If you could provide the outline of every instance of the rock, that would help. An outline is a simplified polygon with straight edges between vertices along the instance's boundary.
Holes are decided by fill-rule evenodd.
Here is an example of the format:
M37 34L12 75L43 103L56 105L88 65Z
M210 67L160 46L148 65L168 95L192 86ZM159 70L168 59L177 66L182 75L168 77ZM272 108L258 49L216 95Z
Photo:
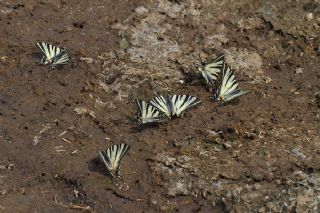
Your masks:
M297 148L295 148L291 150L291 154L296 157L302 159L306 159L307 157L300 149L298 146Z
M128 48L129 45L127 40L125 39L127 38L122 38L119 43L119 45L120 49L124 49Z
M90 64L94 63L94 59L93 58L85 57L80 57L79 61L80 59L80 61L84 61L85 63Z
M142 23L133 28L132 31L131 44L134 46L130 48L129 47L128 52L130 56L130 60L135 63L149 62L153 63L156 61L162 61L166 58L172 53L177 53L181 51L177 43L171 41L163 37L159 40L159 36L167 30L164 27L159 25L158 23L162 18L158 16L154 16L150 15L145 19L140 22Z
M218 34L210 36L206 38L205 39L205 46L209 48L218 49L224 44L228 42L229 40L226 36L225 34Z
M109 93L111 90L109 86L105 83L101 81L99 81L99 86L107 93Z
M163 13L169 16L169 17L174 19L179 17L180 14L184 7L182 5L171 3L170 1L164 0L160 0L158 1L157 10L161 13Z
M297 74L302 74L303 72L303 68L299 67L298 67L295 72Z
M296 200L296 212L308 212L306 211L310 203L313 199L311 193L306 193L308 194L300 195L298 196Z
M138 15L143 15L150 12L149 11L147 8L146 8L142 6L140 6L136 8L135 11Z
M307 179L308 182L311 187L318 187L319 189L320 185L320 180L318 176L318 178L316 177L311 177Z
M299 181L305 180L307 177L307 173L306 175L303 171L299 170L300 171L296 171L293 173L294 175L297 179Z
M241 19L236 23L238 28L241 30L248 30L253 29L262 28L264 27L264 23L262 19L255 17L249 17L251 18Z
M88 114L93 117L95 118L94 113L94 111L90 110L86 109L88 108L82 107L77 107L73 110L79 115L83 115Z
M230 65L232 69L241 73L241 74L249 76L250 79L252 79L253 83L265 83L268 78L264 73L262 69L262 59L260 55L259 54L255 52L251 52L246 49L240 49L232 47L224 50L226 59L226 62Z
M263 173L258 171L254 171L251 175L252 178L256 181L262 181L264 178L264 174Z
M252 132L245 132L245 138L248 139L253 140L257 138L257 134Z
M311 21L314 17L313 13L307 13L305 17L308 21Z
M315 98L313 101L318 108L320 108L320 92L317 92L314 94Z

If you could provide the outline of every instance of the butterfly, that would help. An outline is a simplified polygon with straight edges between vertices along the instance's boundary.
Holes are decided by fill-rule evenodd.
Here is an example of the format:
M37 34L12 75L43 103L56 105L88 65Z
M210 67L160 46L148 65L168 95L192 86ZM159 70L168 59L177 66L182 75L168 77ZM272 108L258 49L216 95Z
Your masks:
M123 157L130 147L128 144L121 143L123 144L117 144L113 145L110 147L105 151L99 151L99 156L107 168L109 172L112 176L113 178L116 177L122 179L120 175L120 164Z
M250 91L244 90L242 90L238 89L238 83L235 77L235 76L228 65L224 63L222 67L222 80L221 84L216 91L213 97L212 98L213 100L218 101L227 102L232 100L237 97L241 96L248 93Z
M138 100L136 100L138 108L138 112L136 117L139 123L142 124L158 122L161 122L165 120L165 115L157 109L150 104L144 101L136 99Z
M178 117L183 115L186 111L200 103L202 103L196 97L188 95L168 95L166 96L157 96L150 101L150 105L151 104L160 111L164 113L168 118L172 118L174 116Z
M214 86L214 83L217 79L222 67L224 63L224 56L225 55L221 54L211 62L207 64L202 63L203 65L203 66L198 68L198 69L201 73L207 84L207 85L211 87Z
M69 56L66 49L57 47L47 43L43 42L38 42L36 43L38 47L42 52L43 54L42 60L41 58L40 64L43 65L51 64L51 66L50 70L51 70L57 67L55 66L63 65L67 64L69 60Z

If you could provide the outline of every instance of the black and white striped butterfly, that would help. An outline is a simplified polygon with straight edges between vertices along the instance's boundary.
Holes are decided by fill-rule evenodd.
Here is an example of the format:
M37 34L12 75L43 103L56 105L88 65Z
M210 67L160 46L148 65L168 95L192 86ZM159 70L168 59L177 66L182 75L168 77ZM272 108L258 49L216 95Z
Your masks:
M212 87L217 79L218 79L218 75L221 73L221 69L224 63L224 56L225 55L221 54L211 62L207 64L203 64L202 62L202 66L197 69L200 71L208 86Z
M36 43L38 47L42 52L43 54L42 60L41 58L40 64L43 65L51 64L51 66L50 71L58 66L67 64L69 60L69 56L66 49L62 48L43 42L38 42Z
M120 164L123 157L130 147L128 144L121 143L123 144L117 144L113 145L110 147L105 151L101 151L99 152L99 156L100 158L107 168L109 172L112 176L113 178L116 177L122 179L120 175Z
M200 103L202 102L196 98L196 97L188 95L168 95L166 96L158 96L154 98L149 102L160 111L164 113L168 118L171 118L175 116L178 117L183 115L186 111Z
M222 69L222 75L221 84L216 91L213 97L212 96L213 100L218 101L227 102L232 100L235 98L248 93L250 91L238 89L238 83L235 77L235 76L228 65L224 63Z
M139 123L142 124L152 123L157 122L161 122L165 120L166 118L164 114L154 107L151 104L141 100L136 100L138 108L138 112L136 117Z

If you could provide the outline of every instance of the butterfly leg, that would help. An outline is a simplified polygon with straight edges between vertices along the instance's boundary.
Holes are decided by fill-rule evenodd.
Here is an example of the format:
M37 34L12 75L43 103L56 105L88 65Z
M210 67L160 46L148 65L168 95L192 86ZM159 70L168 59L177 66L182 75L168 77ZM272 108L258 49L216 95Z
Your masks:
M50 68L50 70L52 70L56 68L55 65L52 64Z
M40 61L39 63L40 65L44 65L45 63L46 58L47 57L43 56Z

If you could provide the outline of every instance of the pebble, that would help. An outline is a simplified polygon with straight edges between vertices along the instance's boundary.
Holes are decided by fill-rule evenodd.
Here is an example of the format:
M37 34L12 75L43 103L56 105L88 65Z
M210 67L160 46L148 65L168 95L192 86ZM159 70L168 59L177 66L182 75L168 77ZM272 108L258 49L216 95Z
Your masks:
M148 9L142 6L140 6L136 8L135 11L138 15L142 15L147 13L150 11Z
M306 19L309 21L313 19L314 17L313 13L309 13L307 14L306 15Z
M300 67L296 69L295 73L298 74L302 74L303 73L303 69Z

